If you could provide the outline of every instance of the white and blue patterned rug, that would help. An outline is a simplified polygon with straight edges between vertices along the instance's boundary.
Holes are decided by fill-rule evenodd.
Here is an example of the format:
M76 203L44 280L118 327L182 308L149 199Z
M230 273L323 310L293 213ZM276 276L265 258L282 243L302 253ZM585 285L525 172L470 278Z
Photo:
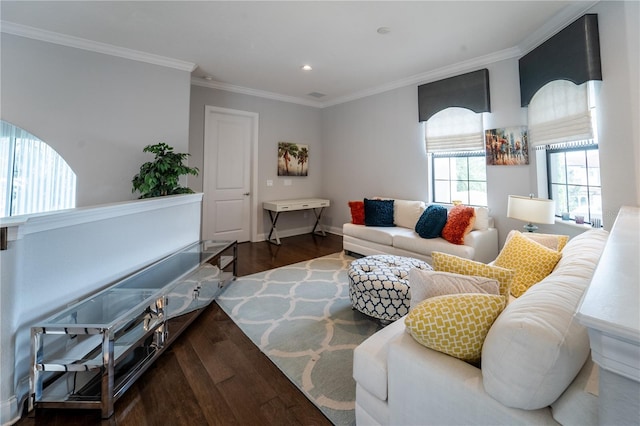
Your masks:
M316 406L336 425L355 425L355 382L352 377L353 349L380 328L376 321L352 309L350 304L347 268L353 259L343 252L240 278L228 285L216 301L241 329Z

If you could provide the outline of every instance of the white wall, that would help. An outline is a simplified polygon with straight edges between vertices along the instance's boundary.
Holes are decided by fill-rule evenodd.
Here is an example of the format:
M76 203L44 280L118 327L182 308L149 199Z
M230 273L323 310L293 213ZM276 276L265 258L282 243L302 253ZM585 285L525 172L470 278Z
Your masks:
M177 152L188 152L189 93L190 73L183 71L30 39L3 33L1 39L1 115L3 119L30 132L50 145L66 160L77 176L77 207L134 199L139 195L131 193L131 180L143 162L150 161L154 156L141 152L144 146L162 141L174 146Z
M197 178L190 178L190 186L197 191L202 191L202 177L207 171L203 169L204 141L204 112L207 105L255 113L259 113L258 156L258 164L252 167L253 173L257 173L258 186L252 195L258 199L258 210L251 213L258 215L258 235L261 239L264 232L270 229L269 216L262 210L262 202L271 200L316 197L332 198L332 191L321 183L324 170L321 125L321 111L317 108L300 105L193 85L191 89L190 131L189 140L190 165L198 167L202 172ZM309 160L308 177L277 177L277 146L280 141L292 142L309 145ZM315 221L311 213L305 218L305 212L292 212L282 215L278 220L278 229L281 237L304 232L309 232ZM273 180L273 187L266 186L267 180ZM284 186L285 180L291 180L291 186Z
M347 201L377 195L400 198L430 200L427 190L427 159L424 147L423 135L417 120L417 84L324 109L322 130L325 155L323 186L329 189L334 204L326 217L329 225L336 231L350 219ZM621 205L640 205L639 159L640 145L638 130L638 81L640 77L638 70L638 28L640 24L639 2L601 2L590 12L599 14L599 21L603 76L600 92L600 104L599 129L604 220L605 227L609 230ZM509 194L526 195L536 192L535 156L530 152L531 165L525 166L487 166L488 204L495 219L502 244L509 230L521 228L521 222L506 218L507 199ZM489 70L492 112L486 115L485 128L492 128L526 124L526 109L520 108L518 62L516 58L486 65ZM541 231L575 235L585 228L556 224L541 227Z

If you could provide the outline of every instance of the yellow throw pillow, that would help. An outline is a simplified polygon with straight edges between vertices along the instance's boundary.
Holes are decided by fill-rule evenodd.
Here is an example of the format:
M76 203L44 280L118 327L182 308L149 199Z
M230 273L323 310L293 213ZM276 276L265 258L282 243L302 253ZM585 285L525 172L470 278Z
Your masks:
M523 236L541 244L546 247L558 251L562 251L569 239L569 235L550 234L546 234L531 232L522 233L516 230L513 230L508 233L505 243L506 244L517 232Z
M497 280L500 287L500 293L505 299L507 304L513 279L515 275L515 271L511 269L489 265L471 260L452 255L439 252L432 252L432 266L435 271L440 271L472 276L479 276Z
M417 342L429 348L472 363L476 363L480 360L483 343L491 326L505 306L505 299L499 295L481 294L462 294L439 296L424 300L411 310L405 319L405 324L409 332Z
M526 237L517 232L505 245L493 264L500 267L516 270L516 274L513 280L511 288L511 293L515 298L519 297L526 292L526 290L543 279L550 274L562 256L561 252L550 249Z

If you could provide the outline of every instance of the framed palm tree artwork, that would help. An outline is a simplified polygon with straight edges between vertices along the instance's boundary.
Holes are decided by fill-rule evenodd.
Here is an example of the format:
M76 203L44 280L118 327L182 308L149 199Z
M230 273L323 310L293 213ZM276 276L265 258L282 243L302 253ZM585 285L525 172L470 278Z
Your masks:
M308 145L286 142L278 142L278 176L308 176L309 149Z

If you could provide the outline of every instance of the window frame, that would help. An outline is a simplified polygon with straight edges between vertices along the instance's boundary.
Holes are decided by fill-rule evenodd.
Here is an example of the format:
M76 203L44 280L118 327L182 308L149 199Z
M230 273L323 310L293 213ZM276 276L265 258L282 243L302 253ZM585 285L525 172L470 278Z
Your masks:
M470 189L472 183L482 183L485 187L485 198L487 194L486 160L484 161L485 171L485 180L476 180L471 178L469 163L469 158L475 158L480 157L484 160L486 157L485 151L461 151L457 152L445 152L429 153L431 170L431 201L437 203L452 204L454 200L451 190L453 182L466 182L467 188L467 200L462 204L483 207L487 207L488 203L482 204L471 204ZM449 159L451 167L451 159L456 158L462 158L466 159L467 175L467 180L456 179L452 179L451 170L449 166L449 179L436 179L435 161L439 158L445 158ZM441 182L448 182L449 190L449 200L436 199L436 181Z
M563 185L565 188L567 210L569 210L569 186L586 188L587 198L587 214L584 223L589 224L593 223L594 215L592 211L591 193L590 188L599 188L602 195L602 182L598 185L593 185L589 183L589 174L587 171L587 184L578 184L569 182L569 174L567 168L566 158L565 163L564 177L565 183L552 182L551 159L552 154L575 152L583 152L585 156L585 167L589 170L589 165L587 151L595 151L599 154L599 145L594 141L590 141L589 143L572 146L557 146L565 144L549 145L545 146L546 169L547 177L547 188L550 199L553 199L553 186ZM575 221L575 217L570 216L569 219ZM561 218L561 214L555 216Z

